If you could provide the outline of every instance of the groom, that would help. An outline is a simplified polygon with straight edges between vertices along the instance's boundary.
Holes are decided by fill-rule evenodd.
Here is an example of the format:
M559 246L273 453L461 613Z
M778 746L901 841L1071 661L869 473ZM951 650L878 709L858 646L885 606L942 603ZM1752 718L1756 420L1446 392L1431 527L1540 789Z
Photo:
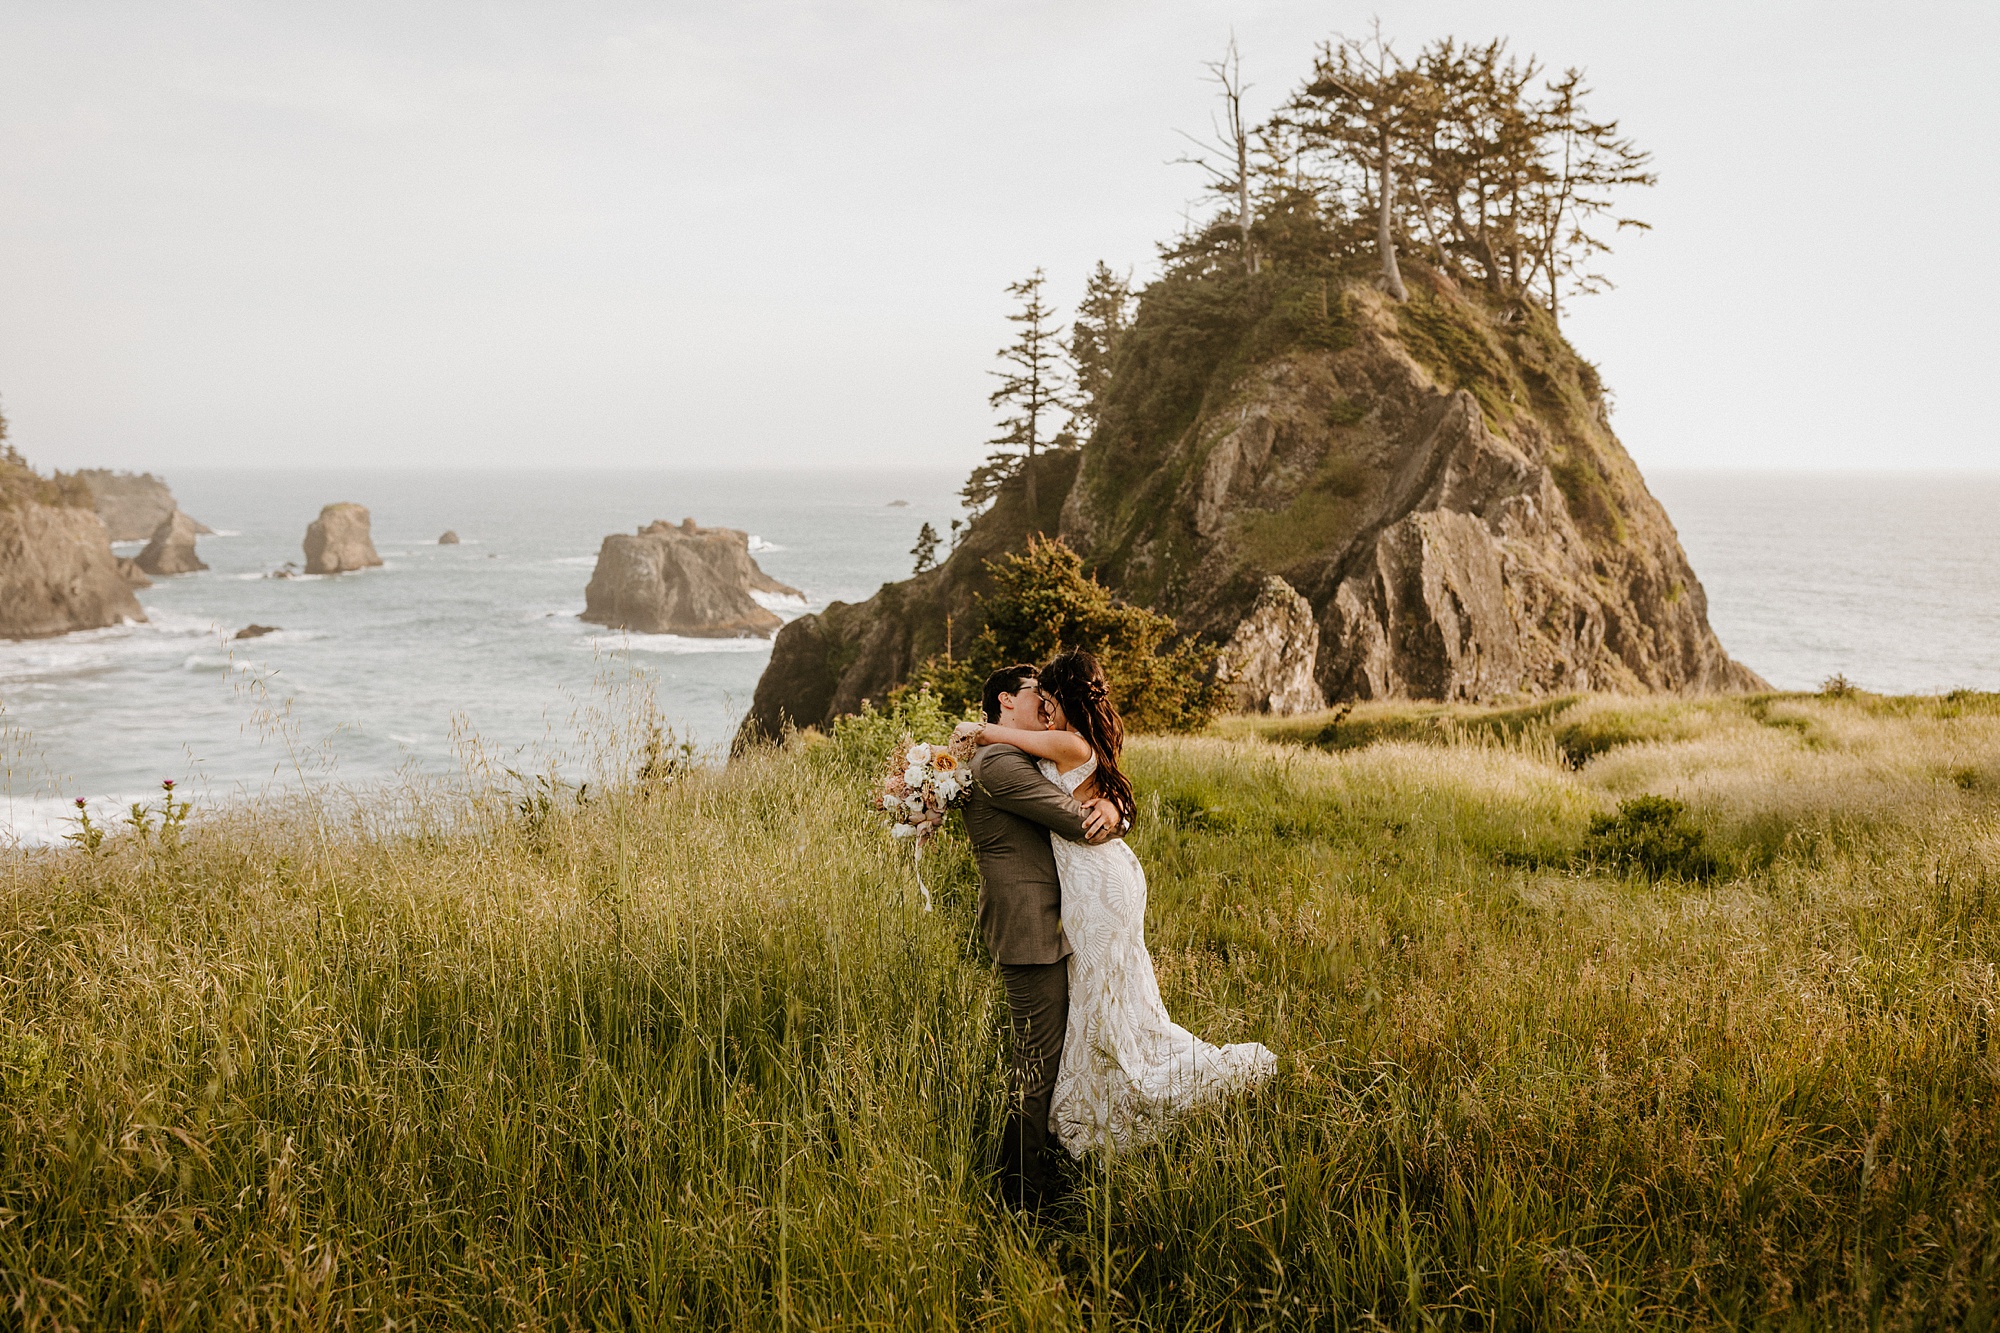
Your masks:
M1033 758L1010 745L981 745L971 763L972 793L963 813L982 879L977 918L986 945L998 964L1009 1004L1012 1053L1008 1083L1009 1114L1000 1151L1000 1188L1008 1206L1032 1208L1054 1193L1048 1126L1051 1096L1060 1062L1068 1012L1068 943L1062 930L1060 885L1049 838L1051 832L1075 841L1101 841L1118 827L1118 809L1106 801L1082 806L1042 775ZM1045 729L1035 666L1018 664L995 673L984 685L984 714L988 723L1039 731Z

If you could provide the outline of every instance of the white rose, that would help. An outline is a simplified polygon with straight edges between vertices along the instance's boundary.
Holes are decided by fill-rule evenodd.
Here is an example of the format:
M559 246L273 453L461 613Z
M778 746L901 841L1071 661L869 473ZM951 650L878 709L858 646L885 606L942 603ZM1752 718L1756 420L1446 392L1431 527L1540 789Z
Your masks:
M912 746L907 752L906 761L912 768L929 763L932 747L927 744L920 744Z
M905 770L904 779L907 786L913 790L920 788L925 780L925 773L923 767L913 764Z
M949 776L941 776L935 781L934 789L941 801L948 803L953 800L960 790L959 784Z

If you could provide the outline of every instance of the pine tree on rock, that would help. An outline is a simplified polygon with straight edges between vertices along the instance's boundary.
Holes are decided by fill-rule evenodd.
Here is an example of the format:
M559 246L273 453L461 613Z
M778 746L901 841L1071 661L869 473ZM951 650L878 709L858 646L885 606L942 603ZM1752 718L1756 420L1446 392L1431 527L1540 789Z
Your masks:
M921 574L936 566L936 556L941 543L939 535L929 522L924 522L921 527L915 544L910 553L916 558L912 574Z
M1115 273L1101 259L1088 279L1067 346L1069 370L1074 387L1073 424L1077 437L1086 442L1094 432L1110 382L1118 344L1131 323L1133 299L1129 277Z
M1008 285L1008 293L1019 301L1019 308L1007 318L1018 327L1015 340L997 353L1004 369L992 373L1002 382L989 397L989 405L1001 411L1001 433L988 442L996 448L987 461L974 469L961 494L970 508L980 509L991 502L1005 481L1023 474L1029 515L1038 514L1034 461L1042 450L1064 444L1052 418L1068 410L1070 397L1054 310L1044 302L1045 273L1039 266L1029 278Z

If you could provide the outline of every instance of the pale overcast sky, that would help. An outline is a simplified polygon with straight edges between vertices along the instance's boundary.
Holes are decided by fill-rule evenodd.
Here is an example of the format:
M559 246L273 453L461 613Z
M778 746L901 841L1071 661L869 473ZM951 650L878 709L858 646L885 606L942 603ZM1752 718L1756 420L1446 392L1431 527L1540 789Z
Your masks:
M1504 36L1553 65L1588 68L1595 106L1655 152L1662 183L1636 205L1657 230L1627 242L1609 268L1620 289L1582 304L1568 332L1616 391L1618 430L1644 467L2000 468L2000 428L1991 407L2000 270L1988 231L1996 200L2000 4L1984 3L1171 3L1164 0L979 3L113 3L0 0L0 398L18 445L41 466L351 465L969 465L990 430L985 372L1006 330L1004 284L1041 264L1066 302L1099 257L1144 276L1199 184L1173 131L1206 127L1210 95L1200 68L1235 32L1260 113L1298 82L1319 39L1379 17L1407 51L1438 35Z

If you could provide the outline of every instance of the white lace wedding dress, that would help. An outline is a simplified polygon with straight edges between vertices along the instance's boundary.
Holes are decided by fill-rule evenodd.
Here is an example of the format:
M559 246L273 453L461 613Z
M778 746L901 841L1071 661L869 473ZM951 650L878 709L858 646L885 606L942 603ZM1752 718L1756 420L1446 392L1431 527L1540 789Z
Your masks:
M1062 894L1062 926L1071 946L1068 1023L1051 1109L1051 1127L1070 1154L1080 1158L1091 1147L1123 1148L1151 1140L1174 1114L1260 1083L1275 1070L1276 1055L1258 1042L1213 1046L1172 1022L1162 1000L1143 932L1147 887L1142 864L1122 839L1090 847L1051 834ZM1039 761L1043 773L1071 794L1096 770L1095 758L1060 776L1051 761Z

